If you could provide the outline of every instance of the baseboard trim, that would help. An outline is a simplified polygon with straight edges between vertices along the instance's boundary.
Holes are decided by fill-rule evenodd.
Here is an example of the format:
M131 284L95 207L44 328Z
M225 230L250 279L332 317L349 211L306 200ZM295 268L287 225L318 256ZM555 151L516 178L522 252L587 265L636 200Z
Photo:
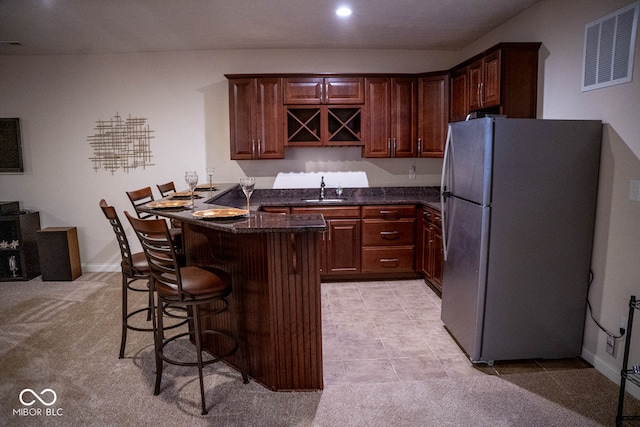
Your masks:
M613 382L618 385L620 384L620 368L613 366L598 356L583 348L581 357L586 361L593 365L595 369L601 373ZM627 381L625 389L631 395L640 400L640 388L634 384Z
M93 272L97 273L108 272L121 272L121 268L119 264L82 264L82 268L83 272Z

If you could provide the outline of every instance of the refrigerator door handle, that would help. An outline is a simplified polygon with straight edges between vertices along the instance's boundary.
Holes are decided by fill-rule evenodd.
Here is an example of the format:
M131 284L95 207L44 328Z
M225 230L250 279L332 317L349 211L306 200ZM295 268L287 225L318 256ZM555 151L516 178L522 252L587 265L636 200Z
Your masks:
M445 197L449 196L448 188L445 184L449 185L446 176L448 170L448 157L452 138L451 133L451 125L449 125L447 135L443 159L443 165L442 170L440 191L441 213L442 235L443 253L444 261L447 261L447 242L446 219L446 213Z

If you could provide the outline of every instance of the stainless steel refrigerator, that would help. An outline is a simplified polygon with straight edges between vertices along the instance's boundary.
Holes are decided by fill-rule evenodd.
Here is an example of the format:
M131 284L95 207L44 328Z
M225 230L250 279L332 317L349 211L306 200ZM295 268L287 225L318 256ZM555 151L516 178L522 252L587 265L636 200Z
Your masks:
M488 117L450 124L444 161L441 191L445 261L442 289L442 322L473 362L492 363L497 360L578 357L581 353L596 207L602 126L600 121L516 119Z

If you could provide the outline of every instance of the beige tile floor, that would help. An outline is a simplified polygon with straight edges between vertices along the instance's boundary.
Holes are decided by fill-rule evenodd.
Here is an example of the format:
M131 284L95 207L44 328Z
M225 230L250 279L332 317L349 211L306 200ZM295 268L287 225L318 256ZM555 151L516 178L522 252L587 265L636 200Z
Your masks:
M416 381L428 379L474 375L499 375L517 372L551 369L583 368L590 366L580 359L576 359L548 362L531 360L496 363L493 367L472 364L444 328L440 318L440 298L420 279L414 280L357 282L338 282L322 283L323 364L325 385L358 382L377 382Z
M421 280L405 280L401 281L352 282L322 283L323 341L323 357L325 385L348 382L382 382L407 381L452 376L481 374L472 365L443 327L440 317L440 298Z

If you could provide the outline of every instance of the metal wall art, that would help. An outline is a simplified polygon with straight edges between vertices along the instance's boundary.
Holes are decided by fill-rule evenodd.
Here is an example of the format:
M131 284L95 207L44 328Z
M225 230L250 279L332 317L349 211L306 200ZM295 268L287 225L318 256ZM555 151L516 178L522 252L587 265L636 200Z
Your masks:
M105 169L114 174L119 168L127 172L131 169L140 167L144 168L154 165L151 161L152 156L150 146L150 141L153 137L145 118L134 118L130 117L124 120L117 114L109 120L96 120L96 134L88 137L88 141L93 148L93 157L88 158L93 162L93 170Z

